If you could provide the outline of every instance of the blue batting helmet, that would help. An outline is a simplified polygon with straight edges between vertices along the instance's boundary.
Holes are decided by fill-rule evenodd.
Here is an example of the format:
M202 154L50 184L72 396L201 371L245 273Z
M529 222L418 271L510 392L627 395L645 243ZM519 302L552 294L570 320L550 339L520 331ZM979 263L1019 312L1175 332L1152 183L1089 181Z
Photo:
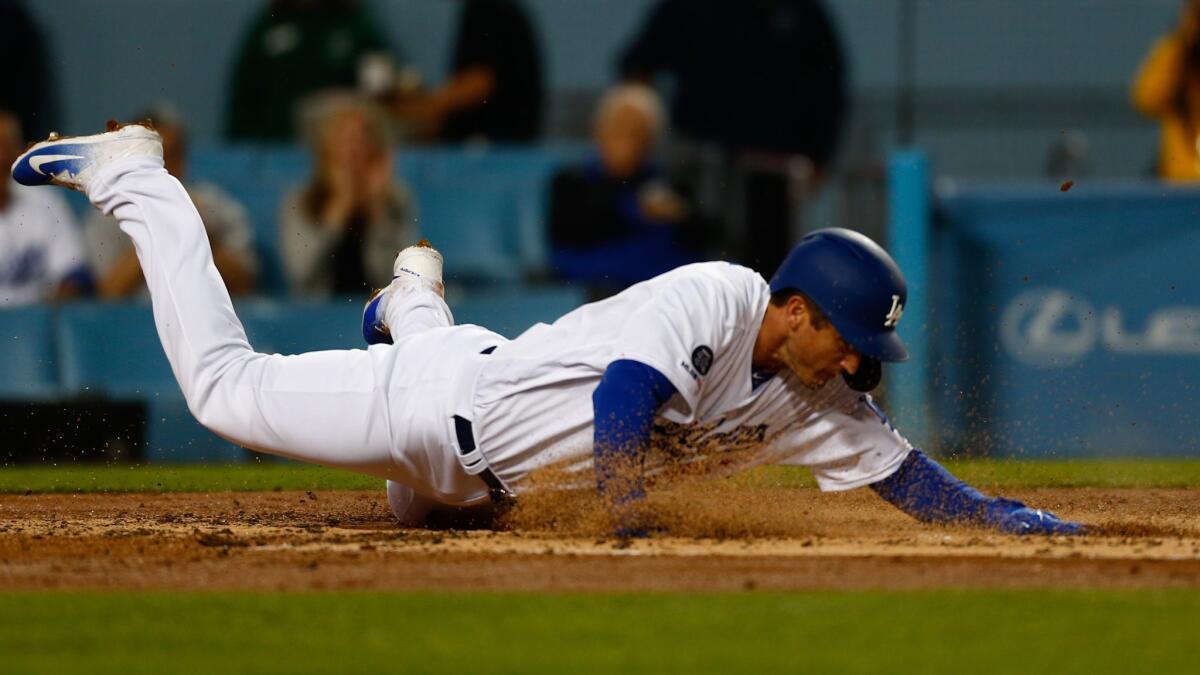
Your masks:
M907 359L907 351L895 330L907 300L906 282L899 267L884 249L864 235L847 229L829 228L814 231L801 239L779 267L769 284L772 293L797 289L813 300L847 342L862 355L882 361L902 361Z

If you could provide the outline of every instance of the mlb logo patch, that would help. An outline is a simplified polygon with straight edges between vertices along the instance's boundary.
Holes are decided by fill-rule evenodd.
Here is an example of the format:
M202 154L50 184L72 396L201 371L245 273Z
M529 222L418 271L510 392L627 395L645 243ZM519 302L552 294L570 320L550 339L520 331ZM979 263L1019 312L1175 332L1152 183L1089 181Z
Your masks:
M691 356L692 365L701 376L706 375L710 369L714 358L712 350L707 346L702 345L694 349Z

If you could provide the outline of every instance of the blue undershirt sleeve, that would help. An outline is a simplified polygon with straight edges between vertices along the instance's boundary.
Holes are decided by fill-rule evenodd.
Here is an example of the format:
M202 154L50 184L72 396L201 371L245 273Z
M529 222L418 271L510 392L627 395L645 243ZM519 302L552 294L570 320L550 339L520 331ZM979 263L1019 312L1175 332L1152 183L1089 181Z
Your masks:
M919 520L934 523L960 523L988 526L1010 534L1075 535L1087 533L1086 526L1059 518L1051 513L1027 506L1020 501L999 497L988 497L954 476L942 466L918 450L912 450L895 473L884 479L871 485L872 489L884 499Z
M966 484L919 450L912 450L898 469L887 478L869 486L881 497L922 522L944 523L959 522L981 524L985 522L988 508L994 500Z
M625 359L611 362L593 394L594 420L594 459L598 490L603 497L617 504L627 503L644 496L643 461L649 443L655 414L676 392L675 386L661 372L643 363Z

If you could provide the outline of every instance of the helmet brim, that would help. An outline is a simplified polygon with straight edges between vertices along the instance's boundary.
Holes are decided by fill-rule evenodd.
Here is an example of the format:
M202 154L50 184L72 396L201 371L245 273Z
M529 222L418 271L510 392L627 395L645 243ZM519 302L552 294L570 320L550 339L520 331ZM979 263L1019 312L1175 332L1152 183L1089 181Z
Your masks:
M883 362L902 362L908 360L908 352L898 334L894 331L871 332L860 330L852 326L840 327L835 325L844 340L861 355L877 359Z

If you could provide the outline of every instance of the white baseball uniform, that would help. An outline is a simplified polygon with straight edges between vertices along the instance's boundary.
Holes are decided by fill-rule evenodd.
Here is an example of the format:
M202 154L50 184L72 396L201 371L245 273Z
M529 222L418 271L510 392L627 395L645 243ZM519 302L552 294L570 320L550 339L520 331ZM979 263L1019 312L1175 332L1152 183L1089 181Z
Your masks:
M767 283L754 270L723 262L687 265L634 286L607 300L582 306L550 325L537 325L483 359L476 381L472 409L477 445L494 472L509 486L519 491L523 479L539 468L554 466L591 475L593 420L592 395L609 363L623 358L652 366L670 380L677 392L657 414L646 464L649 475L669 468L671 474L724 475L767 462L809 465L822 489L848 489L883 479L898 467L911 446L888 424L869 397L852 390L838 377L818 391L809 390L788 372L780 373L755 388L752 381L752 351L771 295Z
M649 465L652 473L670 465L687 473L718 475L769 462L811 466L822 489L845 489L880 480L896 469L910 448L866 396L852 391L837 377L819 391L810 391L785 372L753 388L750 354L769 299L768 285L752 270L722 262L689 265L633 287L613 298L581 307L550 325L539 324L512 341L475 325L454 326L445 302L432 291L418 290L388 302L386 316L395 344L288 356L254 353L214 266L203 224L182 186L152 157L135 157L100 167L89 185L89 198L132 238L145 275L160 339L192 413L213 432L250 449L387 478L389 498L398 513L418 495L447 505L467 504L487 499L487 485L474 474L487 465L516 493L528 487L531 472L550 465L580 472L589 468L592 450L592 394L609 362L633 358L662 372L679 391L656 417ZM472 421L477 450L460 456L452 418L457 415Z

